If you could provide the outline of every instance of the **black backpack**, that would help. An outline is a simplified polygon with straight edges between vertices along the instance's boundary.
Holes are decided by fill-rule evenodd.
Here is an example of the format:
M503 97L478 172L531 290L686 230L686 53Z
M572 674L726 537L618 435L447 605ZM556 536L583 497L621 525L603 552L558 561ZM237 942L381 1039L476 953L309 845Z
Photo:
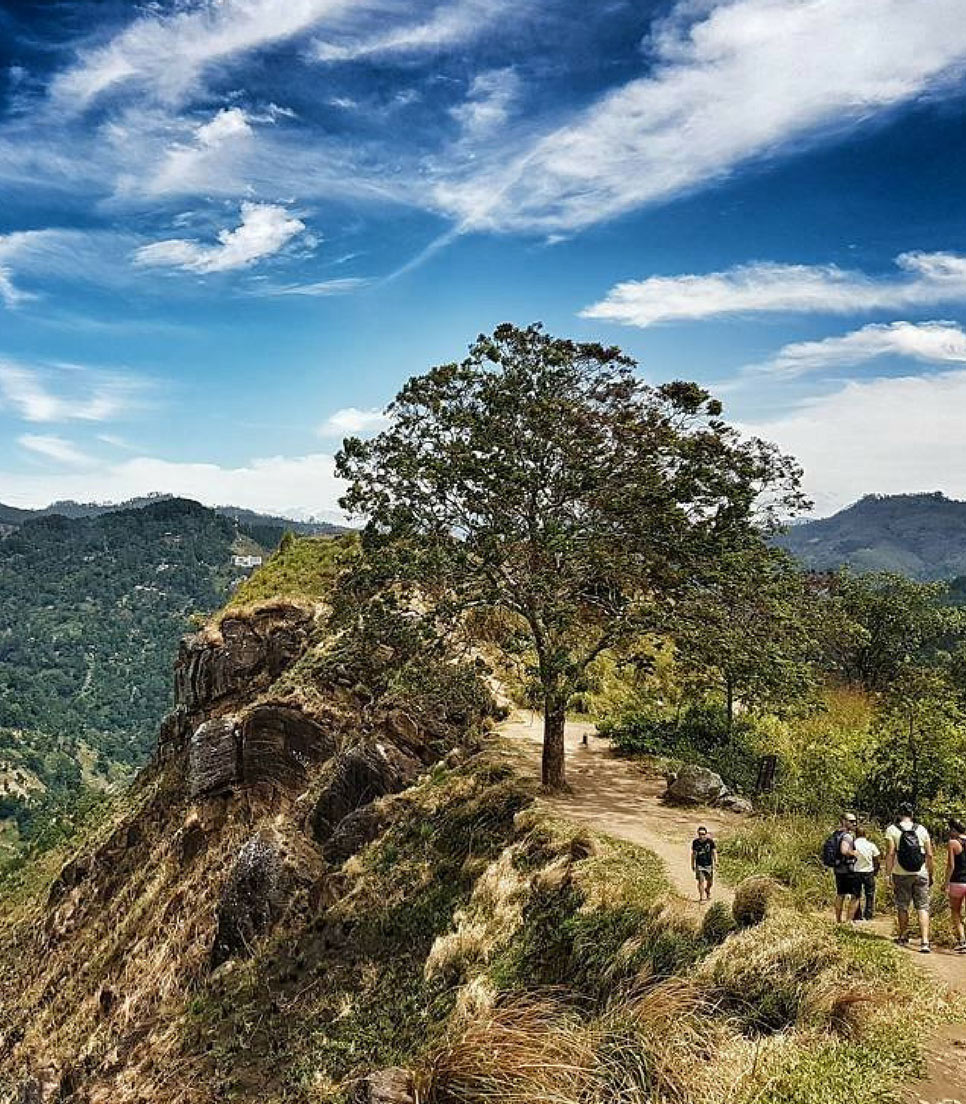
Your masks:
M918 872L925 863L925 856L917 830L918 826L914 823L911 829L906 830L900 829L900 836L897 846L897 856L899 864L904 870L913 873Z
M843 858L841 854L841 843L844 833L841 829L838 829L824 841L821 854L822 864L828 868L833 868L839 865Z

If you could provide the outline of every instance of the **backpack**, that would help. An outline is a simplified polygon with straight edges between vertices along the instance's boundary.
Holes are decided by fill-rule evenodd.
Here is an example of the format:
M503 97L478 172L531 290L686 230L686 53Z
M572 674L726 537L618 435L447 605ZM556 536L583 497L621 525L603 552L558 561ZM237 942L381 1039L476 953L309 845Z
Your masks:
M906 830L900 829L900 836L897 846L897 856L899 864L903 869L912 873L918 872L925 863L925 856L917 830L918 826L914 823L911 829Z
M844 833L841 829L838 829L824 841L821 854L821 859L824 866L831 869L839 865L843 858L841 854L841 843Z

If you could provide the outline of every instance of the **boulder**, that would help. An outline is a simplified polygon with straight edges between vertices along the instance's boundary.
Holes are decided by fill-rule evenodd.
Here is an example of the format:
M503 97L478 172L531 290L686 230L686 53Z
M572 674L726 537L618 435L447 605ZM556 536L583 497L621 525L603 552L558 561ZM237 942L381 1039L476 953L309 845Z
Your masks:
M189 744L188 782L190 798L195 799L203 795L215 793L229 788L241 780L241 756L240 737L235 716L227 716L204 722L196 729Z
M422 768L419 761L388 742L367 741L339 754L333 761L332 775L320 796L311 815L311 824L314 837L321 843L328 842L345 817L379 797L398 792L412 783Z
M355 1098L357 1104L414 1104L415 1098L412 1075L409 1071L398 1067L390 1067L370 1074L363 1080Z
M739 814L746 815L751 815L754 811L754 807L751 801L736 794L730 793L726 793L718 799L717 804L720 807Z
M380 801L369 803L350 813L341 820L332 835L323 845L323 856L329 862L338 866L351 856L357 853L381 834L388 825L391 818L389 812Z
M280 704L266 703L257 706L246 715L241 727L241 776L245 784L268 783L290 788L304 784L308 765L330 759L337 749L336 738L331 730L297 708Z
M247 957L251 955L255 941L271 927L282 911L287 889L283 859L276 845L260 835L255 835L243 845L233 865L217 908L217 930L211 954L211 964L214 969L234 957Z
M681 768L665 793L665 798L669 803L688 805L712 805L727 793L727 788L719 775L707 768L692 764L688 764Z

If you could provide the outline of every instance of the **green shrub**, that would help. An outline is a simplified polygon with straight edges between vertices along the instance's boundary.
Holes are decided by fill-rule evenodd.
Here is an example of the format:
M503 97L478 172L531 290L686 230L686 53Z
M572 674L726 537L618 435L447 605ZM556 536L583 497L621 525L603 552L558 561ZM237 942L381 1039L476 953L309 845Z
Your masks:
M770 900L774 893L775 883L769 878L762 876L752 876L744 880L736 887L732 912L736 925L740 928L750 927L761 923L766 917Z
M731 909L722 901L717 901L710 906L704 915L701 928L702 939L709 945L715 946L723 942L727 936L736 930L737 925Z

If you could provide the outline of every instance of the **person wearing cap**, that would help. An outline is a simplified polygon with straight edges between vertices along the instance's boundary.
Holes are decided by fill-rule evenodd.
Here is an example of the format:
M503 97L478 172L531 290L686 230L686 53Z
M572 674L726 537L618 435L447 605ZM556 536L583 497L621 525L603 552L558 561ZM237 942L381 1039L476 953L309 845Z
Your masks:
M837 835L839 842L834 869L836 888L835 915L837 924L842 922L846 899L849 899L847 919L853 920L858 911L861 894L861 878L853 871L858 854L855 848L855 838L857 819L854 813L849 812L842 815Z
M930 905L929 896L934 870L934 851L928 831L914 820L914 807L906 802L899 807L895 823L888 826L885 833L887 841L886 872L892 879L898 922L898 934L896 941L901 947L909 944L908 930L910 906L914 906L918 915L920 927L920 953L930 954Z

